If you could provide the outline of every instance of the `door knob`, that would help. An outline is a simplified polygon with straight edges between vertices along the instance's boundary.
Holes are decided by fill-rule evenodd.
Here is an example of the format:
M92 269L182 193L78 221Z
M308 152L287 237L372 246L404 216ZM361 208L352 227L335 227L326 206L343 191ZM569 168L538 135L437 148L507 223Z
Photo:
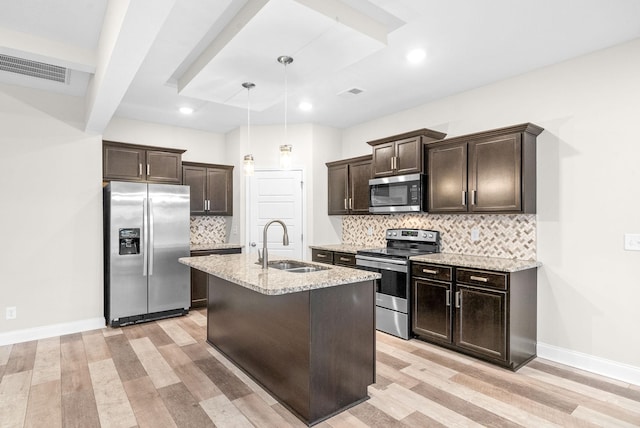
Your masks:
M250 245L252 247L256 247L256 243L255 242L251 242Z

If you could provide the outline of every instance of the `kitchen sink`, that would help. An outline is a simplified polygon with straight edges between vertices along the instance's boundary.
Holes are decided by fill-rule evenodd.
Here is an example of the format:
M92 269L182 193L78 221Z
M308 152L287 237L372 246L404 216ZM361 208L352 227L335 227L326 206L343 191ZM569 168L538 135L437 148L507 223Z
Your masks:
M268 263L268 267L286 271L294 273L307 273L319 271L331 269L328 267L320 266L299 261L291 260L276 260Z

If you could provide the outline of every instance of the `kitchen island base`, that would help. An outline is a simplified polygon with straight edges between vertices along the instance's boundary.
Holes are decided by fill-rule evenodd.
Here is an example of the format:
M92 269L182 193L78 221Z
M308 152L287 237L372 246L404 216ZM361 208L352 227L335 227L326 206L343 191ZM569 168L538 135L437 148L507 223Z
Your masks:
M279 295L262 294L209 274L208 281L207 325L207 341L263 387L281 403L309 426L320 422L367 399L367 386L375 382L375 299L374 281L366 281Z

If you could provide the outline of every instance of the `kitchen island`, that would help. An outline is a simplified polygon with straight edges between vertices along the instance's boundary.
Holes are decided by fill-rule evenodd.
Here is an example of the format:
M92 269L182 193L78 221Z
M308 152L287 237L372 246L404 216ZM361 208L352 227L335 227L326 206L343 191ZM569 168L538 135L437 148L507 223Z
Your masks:
M278 400L308 425L313 425L367 399L367 386L375 382L375 280L381 276L377 273L336 266L329 267L311 263L307 264L321 266L323 270L305 273L294 273L272 268L264 269L256 263L256 255L244 254L181 258L181 263L208 273L207 341L260 384Z

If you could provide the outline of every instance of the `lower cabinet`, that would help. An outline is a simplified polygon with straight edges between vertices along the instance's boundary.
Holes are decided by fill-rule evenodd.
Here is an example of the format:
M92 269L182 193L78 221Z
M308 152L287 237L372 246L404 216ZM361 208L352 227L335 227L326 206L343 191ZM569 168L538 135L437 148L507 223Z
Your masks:
M413 262L412 267L413 302L412 331L418 338L454 349L515 370L536 356L537 315L536 268L508 273Z
M349 253L325 250L316 249L312 249L312 261L322 263L342 266L349 267L356 267L356 261L355 254Z
M191 308L203 307L207 307L207 282L208 274L200 270L191 268L190 270L191 278L190 276L191 294ZM229 249L215 249L209 250L191 251L190 255L193 257L200 256L206 256L216 254L237 254L241 253L241 248L231 248Z

